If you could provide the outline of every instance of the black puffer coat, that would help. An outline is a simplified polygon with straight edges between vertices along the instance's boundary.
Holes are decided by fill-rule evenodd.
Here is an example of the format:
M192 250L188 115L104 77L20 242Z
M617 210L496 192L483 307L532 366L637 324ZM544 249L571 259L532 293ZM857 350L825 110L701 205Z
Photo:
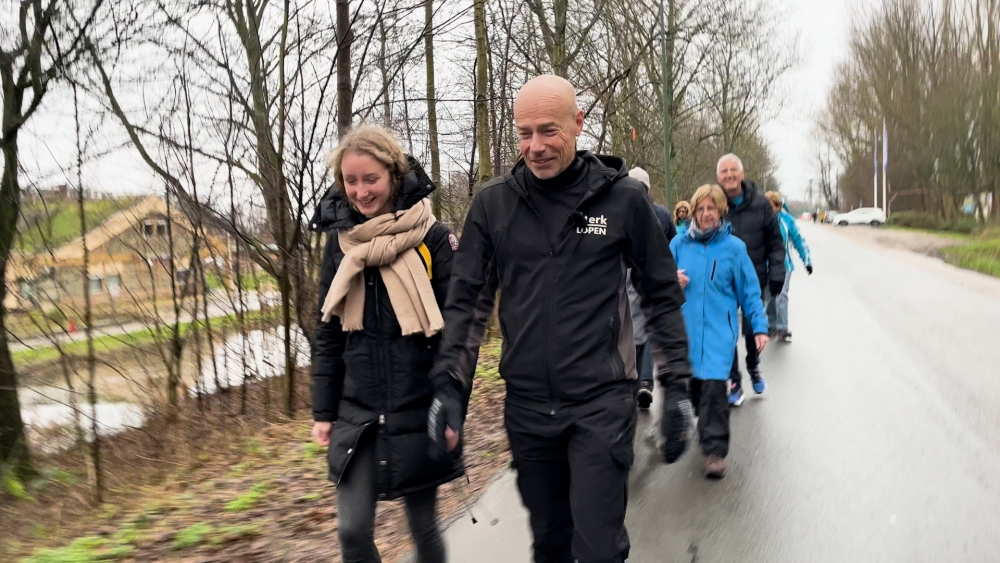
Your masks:
M783 284L785 279L785 249L777 216L766 197L761 193L753 182L742 181L743 199L739 205L734 205L731 199L726 219L732 224L734 234L745 243L749 255L757 273L761 287L766 288L769 280Z
M368 267L365 271L366 288L363 331L343 332L338 317L317 324L312 383L312 407L315 420L335 422L328 453L329 479L339 483L364 431L374 432L378 499L389 500L444 483L464 474L461 458L436 463L428 455L427 417L434 389L428 375L440 342L440 335L429 338L422 335L403 336L378 269ZM321 306L344 255L335 230L353 227L365 219L352 209L342 191L334 188L324 196L312 221L313 230L329 232L321 268L319 299ZM431 255L430 277L438 305L443 309L457 239L443 223L438 222L429 230L424 242ZM434 187L418 164L410 158L410 171L404 179L396 210L407 209L431 193Z

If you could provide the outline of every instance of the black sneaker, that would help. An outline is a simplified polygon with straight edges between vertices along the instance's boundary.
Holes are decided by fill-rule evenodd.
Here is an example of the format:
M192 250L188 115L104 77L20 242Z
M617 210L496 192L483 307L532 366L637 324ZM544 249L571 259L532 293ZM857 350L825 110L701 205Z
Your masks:
M782 336L782 341L785 343L791 343L792 341L792 333L788 332L784 332Z
M653 381L640 381L636 399L638 404L638 407L642 409L648 409L653 401Z

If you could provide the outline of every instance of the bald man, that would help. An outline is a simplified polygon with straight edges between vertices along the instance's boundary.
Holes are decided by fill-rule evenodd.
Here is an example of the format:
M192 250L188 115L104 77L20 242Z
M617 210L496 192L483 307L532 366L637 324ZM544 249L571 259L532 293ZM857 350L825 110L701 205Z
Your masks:
M628 557L630 545L625 525L628 473L632 463L636 413L636 366L625 274L632 267L632 278L644 301L663 393L664 461L675 462L685 450L688 422L685 383L690 374L686 332L680 310L684 298L665 236L642 183L630 177L622 159L577 151L576 144L585 122L570 82L554 76L540 76L523 85L513 109L522 158L508 174L488 182L473 200L454 261L452 281L444 313L446 328L432 374L436 389L427 426L435 449L447 451L446 429L460 429L485 326L493 310L494 295L500 291L499 315L504 341L499 372L506 382L505 422L522 500L530 512L535 563L621 563Z

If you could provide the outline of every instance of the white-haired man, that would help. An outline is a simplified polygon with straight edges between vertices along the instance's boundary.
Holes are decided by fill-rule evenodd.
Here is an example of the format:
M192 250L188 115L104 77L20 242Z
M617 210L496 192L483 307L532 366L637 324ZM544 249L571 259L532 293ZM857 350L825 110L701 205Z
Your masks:
M770 204L754 183L745 180L743 164L740 158L734 154L726 154L717 163L717 180L726 193L729 203L729 210L725 218L733 226L733 233L746 244L747 250L758 276L763 296L781 294L785 278L785 250L778 220ZM754 340L754 333L745 315L743 321L743 331L747 347L746 365L754 391L758 394L765 392L766 384L759 370L759 356ZM742 375L739 369L738 349L735 353L730 375L730 404L740 406L745 398L742 389Z

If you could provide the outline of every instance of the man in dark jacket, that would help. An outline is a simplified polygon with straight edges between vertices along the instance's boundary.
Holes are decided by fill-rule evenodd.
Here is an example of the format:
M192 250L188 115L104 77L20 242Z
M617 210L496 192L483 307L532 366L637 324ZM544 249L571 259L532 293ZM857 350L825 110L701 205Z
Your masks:
M645 315L641 308L641 298L630 281L628 287L629 303L632 315L636 352L636 358L638 374L637 402L640 409L648 409L653 400L654 383L651 346L646 329L646 320ZM670 212L663 206L654 203L654 213L669 243L677 234ZM650 186L649 174L639 166L629 170L629 176L642 182L648 194Z
M444 429L461 427L459 393L470 386L485 325L493 309L494 294L500 289L499 318L504 341L500 372L507 385L505 420L520 492L530 514L535 562L622 563L628 556L630 545L624 523L636 420L635 380L636 368L630 314L625 286L628 267L645 301L663 395L664 460L672 464L685 450L688 425L685 384L691 373L681 306L684 299L666 240L642 183L629 177L622 160L575 150L583 125L583 112L578 109L572 84L556 76L539 76L520 90L513 110L523 157L509 174L489 182L474 198L456 255L446 308L444 340L434 370L437 393L428 426L438 433L436 443L444 450Z
M785 271L784 265L785 251L778 220L770 204L754 183L745 181L743 165L739 157L733 154L727 154L718 161L716 178L725 191L729 201L729 210L725 219L732 224L734 234L744 242L759 279L762 296L779 295L784 285ZM747 350L746 365L755 393L760 394L766 390L766 384L759 371L759 357L754 340L754 330L744 314L743 321L743 331ZM730 376L730 404L740 406L745 398L742 389L742 375L739 369L738 349L735 353Z

